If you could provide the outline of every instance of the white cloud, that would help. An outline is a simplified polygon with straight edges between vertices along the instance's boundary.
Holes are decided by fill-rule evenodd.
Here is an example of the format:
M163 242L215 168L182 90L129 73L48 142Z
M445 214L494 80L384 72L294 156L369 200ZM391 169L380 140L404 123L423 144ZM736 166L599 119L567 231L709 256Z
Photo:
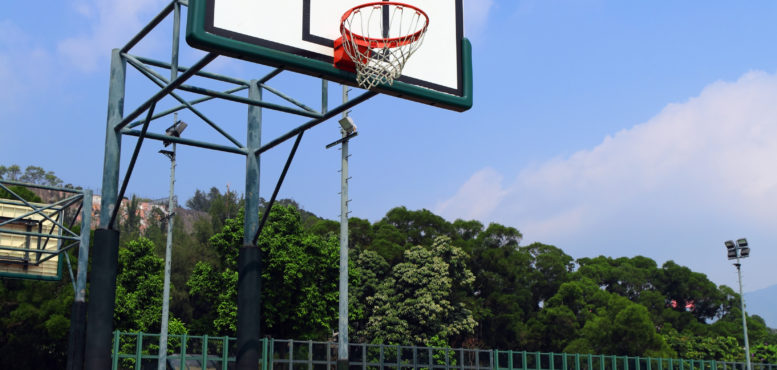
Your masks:
M731 285L722 245L724 240L747 235L761 257L752 261L750 289L756 289L777 282L766 261L777 261L777 236L773 232L777 223L777 75L751 71L734 83L716 82L706 87L698 96L681 103L669 105L649 121L607 137L594 148L577 152L566 158L556 158L523 170L503 187L502 175L491 169L477 172L462 186L457 194L436 208L446 218L476 218L482 221L495 221L517 227L523 232L527 241L541 241L555 244L576 257L604 254L615 256L642 254L661 261L671 259L707 274L716 281Z
M20 27L10 20L0 20L0 87L0 116L23 109L21 102L29 98L35 92L42 88L54 78L51 67L53 58L45 49L35 45L27 33Z
M129 1L99 0L87 1L83 0L73 3L74 12L84 17L89 24L87 33L67 38L61 41L58 46L59 52L78 68L87 72L93 71L100 65L106 65L110 57L110 50L122 46L151 20L153 16L163 9L166 2L159 0L139 0Z
M463 0L463 7L465 27L465 36L472 38L478 38L479 36L487 26L488 17L493 5L493 0Z
M459 190L455 196L439 204L435 208L437 213L446 214L455 214L457 217L467 219L479 219L487 216L498 206L506 192L501 188L502 176L496 171L490 168L486 168L475 173Z

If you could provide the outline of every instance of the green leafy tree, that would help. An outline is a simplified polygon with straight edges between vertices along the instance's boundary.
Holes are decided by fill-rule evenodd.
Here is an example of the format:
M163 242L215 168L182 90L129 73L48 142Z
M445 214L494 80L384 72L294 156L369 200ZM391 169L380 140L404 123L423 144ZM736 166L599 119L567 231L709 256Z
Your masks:
M0 283L0 334L0 359L4 360L2 365L3 369L58 369L65 368L68 334L70 323L70 308L73 298L73 291L69 281L65 280L55 282L2 279Z
M760 343L755 345L751 348L752 361L756 362L773 364L777 363L777 345L764 343Z
M405 252L403 262L394 266L389 277L379 286L376 294L366 300L375 307L372 315L369 319L364 336L373 342L381 343L414 344L422 345L436 336L450 344L452 340L472 333L476 324L471 312L456 295L458 291L470 289L475 279L466 264L468 257L464 251L452 245L449 238L444 236L436 238L430 248L419 246L411 248Z
M161 320L163 276L163 259L155 256L153 243L147 239L142 237L136 240L132 240L119 250L119 265L116 284L116 303L114 313L114 326L117 330L130 331L159 332ZM180 334L185 332L185 327L179 319L171 317L169 321L169 333L174 334Z
M532 294L528 281L528 274L530 270L530 260L529 255L518 251L521 233L516 229L497 224L490 224L486 230L482 230L482 225L478 222L467 222L458 219L454 224L457 233L464 244L468 246L471 254L470 265L475 278L474 286L475 300L470 303L474 317L478 322L477 331L477 341L487 347L498 348L526 348L528 331L526 320L534 309L532 302Z
M271 336L285 338L318 339L328 338L336 324L338 290L337 285L339 273L339 256L337 239L308 233L303 230L299 213L295 207L278 205L272 209L266 225L258 241L263 257L262 282L262 332ZM220 269L208 268L201 265L196 268L188 283L192 297L214 317L213 322L219 333L234 334L236 315L237 253L242 242L243 226L243 217L241 213L236 219L226 219L222 231L211 238L210 243L219 254L221 263ZM217 286L219 290L207 289L208 282Z
M719 316L719 311L724 299L716 285L707 279L706 275L692 271L686 267L678 265L672 261L667 261L662 267L656 283L657 289L665 294L669 302L673 302L672 306L676 311L689 312L700 322L704 322L708 319L712 319ZM672 323L679 332L683 330L677 323Z
M680 358L688 359L707 360L730 361L744 361L744 353L743 348L734 337L723 337L719 336L711 337L703 337L690 334L681 334L672 329L667 331L663 336L668 345L676 352Z
M607 305L611 295L602 290L592 281L585 277L578 276L577 279L563 283L555 294L545 302L543 309L534 317L529 320L530 330L530 340L527 347L535 350L553 352L560 352L575 339L582 336L581 331L588 321L594 318L596 310ZM591 348L585 348L586 353Z
M21 173L21 170L19 166L14 164L7 167L3 166L0 166L0 174L2 174L3 178L7 180L15 181L19 181L19 177Z
M27 187L15 185L17 186L9 186L9 190L10 190L19 197L27 201L32 202L42 202L42 198L27 188ZM4 189L0 188L0 199L7 199L18 200L18 198L9 192Z
M645 307L632 302L626 298L609 292L609 298L606 306L598 307L594 316L586 322L580 333L581 337L571 342L563 351L567 352L592 353L656 357L676 357L675 353L657 332Z
M193 197L187 200L185 204L187 208L197 211L206 212L210 209L211 201L206 194L206 193L198 189L197 189Z
M557 247L540 243L534 243L528 246L521 247L520 251L528 255L530 260L530 265L529 278L535 307L539 307L543 302L553 296L561 285L569 279L574 267L573 259Z
M360 342L364 342L368 340L364 335L367 324L367 320L372 314L373 306L367 304L368 298L374 296L378 290L381 284L390 272L390 265L377 253L370 250L353 250L351 254L353 263L348 263L352 278L349 282L349 319L350 329L349 333L355 333L350 336Z

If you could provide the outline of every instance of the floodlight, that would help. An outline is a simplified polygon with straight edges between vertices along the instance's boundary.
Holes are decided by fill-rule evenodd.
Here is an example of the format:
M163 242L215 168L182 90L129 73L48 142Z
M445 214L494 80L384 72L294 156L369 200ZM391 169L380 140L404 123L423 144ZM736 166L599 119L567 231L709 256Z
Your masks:
M184 122L179 120L165 130L166 135L174 137L179 137L186 128L188 125ZM163 143L165 147L169 146L170 142L171 141L163 141Z
M344 131L349 135L355 132L357 128L350 116L346 116L339 120L339 123Z
M750 251L747 240L744 238L739 238L735 243L730 240L725 242L727 249L727 255L729 260L736 259L736 263L733 263L737 270L739 285L739 294L741 298L740 302L741 306L742 323L744 338L746 369L751 370L749 345L748 340L748 334L744 298L742 286L741 267L740 258L745 258L749 256Z

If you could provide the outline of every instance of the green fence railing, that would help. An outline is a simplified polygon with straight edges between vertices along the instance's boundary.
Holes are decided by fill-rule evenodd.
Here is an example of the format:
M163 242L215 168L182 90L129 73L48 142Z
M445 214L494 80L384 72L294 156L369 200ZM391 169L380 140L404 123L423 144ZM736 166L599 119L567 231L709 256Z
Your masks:
M746 370L744 362L734 362L579 354L427 347L350 343L349 348L349 369L354 370L422 370L452 369L473 370L689 370ZM169 334L167 368L177 370L230 370L235 368L235 351L236 339L231 337L176 335ZM261 340L262 349L259 366L263 370L332 370L337 368L337 343L330 342L266 339ZM115 332L113 340L112 370L154 370L158 368L159 334ZM777 370L777 364L753 363L752 370Z
M602 355L513 351L494 350L494 370L746 370L745 362L729 362L710 360L672 359L631 356L618 356ZM751 365L753 370L777 370L777 364L753 363Z

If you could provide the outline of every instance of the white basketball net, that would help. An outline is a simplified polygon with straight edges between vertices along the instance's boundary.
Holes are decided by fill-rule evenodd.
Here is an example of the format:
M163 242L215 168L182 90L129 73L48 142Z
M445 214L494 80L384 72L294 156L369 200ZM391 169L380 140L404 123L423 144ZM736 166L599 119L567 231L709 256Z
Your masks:
M407 5L388 2L370 3L354 9L343 19L341 29L343 40L343 47L349 57L354 61L356 68L356 81L362 88L369 89L383 83L391 85L395 79L399 77L406 62L410 57L421 45L429 22L428 17L418 9Z

